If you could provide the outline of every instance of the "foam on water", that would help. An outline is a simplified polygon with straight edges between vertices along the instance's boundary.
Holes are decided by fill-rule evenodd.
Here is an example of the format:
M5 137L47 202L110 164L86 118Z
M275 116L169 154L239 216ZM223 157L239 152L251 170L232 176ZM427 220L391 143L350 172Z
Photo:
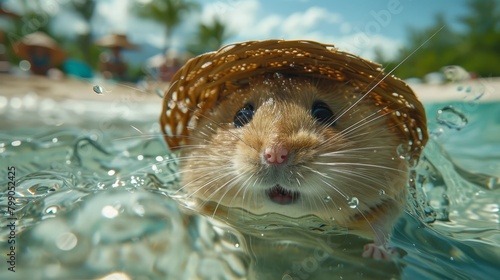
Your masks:
M438 118L430 121L433 138L424 152L424 157L414 169L411 187L413 197L407 212L399 221L389 243L402 255L393 262L381 262L361 258L362 247L369 241L344 229L332 227L312 217L293 219L273 214L256 216L239 209L227 209L227 217L240 217L232 228L224 222L190 212L189 201L180 200L177 193L176 156L168 152L160 134L156 110L148 118L143 116L114 119L103 114L98 117L94 114L51 103L58 112L38 117L39 111L16 110L17 123L26 123L26 128L11 126L0 132L0 177L2 196L0 203L3 217L7 217L7 166L16 166L16 273L9 272L3 263L0 278L39 279L45 278L159 279L389 279L492 278L499 274L500 250L500 192L500 116L497 109L500 104L476 104L473 111L466 103L442 104L427 104L427 111L430 116L451 105L454 110L447 110ZM0 238L3 257L8 251L8 220L2 219ZM12 108L4 105L0 117L11 119ZM468 119L464 125L462 116L457 117L455 109ZM354 196L350 207L356 207L359 202ZM97 111L110 109L93 107Z

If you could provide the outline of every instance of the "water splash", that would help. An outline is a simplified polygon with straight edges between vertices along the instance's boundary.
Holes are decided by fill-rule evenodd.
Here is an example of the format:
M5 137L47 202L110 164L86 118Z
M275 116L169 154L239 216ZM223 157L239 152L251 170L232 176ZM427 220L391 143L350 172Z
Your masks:
M444 125L449 128L457 130L461 130L462 129L468 124L468 120L466 116L460 111L454 107L450 105L449 105L442 108L437 111L436 119L438 123Z

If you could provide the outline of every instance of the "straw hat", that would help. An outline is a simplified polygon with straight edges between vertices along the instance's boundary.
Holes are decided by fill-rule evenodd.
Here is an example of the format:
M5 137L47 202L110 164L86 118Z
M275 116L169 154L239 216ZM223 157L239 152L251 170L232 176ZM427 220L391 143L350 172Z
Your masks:
M65 59L65 55L64 51L60 49L56 41L43 32L35 32L25 36L19 41L14 44L13 48L16 54L20 57L24 59L30 60L32 48L36 47L40 47L45 48L49 50L50 56L50 65L56 65L60 63Z
M128 41L127 35L123 34L111 34L101 38L96 41L96 45L104 47L119 47L127 49L138 49L138 46Z
M394 76L383 73L379 65L349 53L340 51L332 45L328 45L312 41L264 40L266 41L252 41L228 45L218 51L201 55L190 60L174 75L170 87L165 94L160 122L168 144L173 150L186 144L190 131L195 128L198 117L205 114L222 100L230 96L239 85L238 81L269 73L291 74L331 80L349 85L359 90L361 94L369 92L367 97L385 113L389 115L391 127L396 127L402 138L407 140L410 148L409 155L418 158L427 140L426 118L424 108L408 85Z

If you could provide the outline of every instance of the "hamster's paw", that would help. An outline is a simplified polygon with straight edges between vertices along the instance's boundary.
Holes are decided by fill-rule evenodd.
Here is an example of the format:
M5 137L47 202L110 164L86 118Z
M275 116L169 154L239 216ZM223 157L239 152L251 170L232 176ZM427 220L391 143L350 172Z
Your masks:
M378 245L374 243L369 243L364 246L364 250L362 254L362 257L367 258L371 258L377 260L385 260L389 261L395 256L397 256L397 251L391 248L389 248L383 245Z

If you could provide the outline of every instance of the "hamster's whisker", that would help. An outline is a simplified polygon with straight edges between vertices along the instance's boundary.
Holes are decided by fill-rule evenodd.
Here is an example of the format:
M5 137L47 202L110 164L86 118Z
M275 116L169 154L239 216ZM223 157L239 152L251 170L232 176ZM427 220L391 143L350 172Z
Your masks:
M380 119L392 113L391 111L385 112L382 114L379 113L384 111L383 110L387 109L389 105L385 107L380 109L365 117L343 130L342 131L343 134L348 135L353 131L355 131L360 128L370 124L372 122Z
M344 162L312 162L312 164L328 166L356 166L367 167L371 167L393 171L404 173L406 173L406 172L399 169L385 166L381 165L370 164L364 163Z
M419 46L414 50L405 58L401 61L391 70L386 74L376 83L364 94L348 108L349 109L345 111L341 114L343 115L348 111L359 103L366 97L378 86L387 78L391 76L391 75L398 67L404 63L429 41L438 33L445 27L443 26L433 34ZM382 72L376 76L382 75ZM365 89L369 87L369 85L367 85Z
M320 181L325 184L332 189L342 196L343 198L347 200L349 197L348 195L341 191L340 190L337 186L335 186L333 182L328 182L323 179L324 178L319 178Z
M214 182L219 181L222 179L231 175L230 173L223 173L217 176L216 176L209 181L200 186L192 193L187 196L190 197L191 197L198 192L203 189L206 189L204 190L205 194L206 192L214 187ZM202 176L200 176L185 184L184 184L183 188L184 188L189 185L189 184L194 183L204 178L206 178ZM208 186L208 190L207 188Z
M252 145L251 145L246 142L239 136L226 127L225 127L223 123L222 124L217 122L211 118L204 114L202 114L199 116L205 118L211 122L208 124L213 124L224 131L228 132L229 133L234 137L239 140L243 143L249 147L253 148ZM213 132L216 133L216 131L213 127L206 125L205 126Z
M305 170L306 169L327 179L331 179L333 178L324 173L314 169L308 166L304 165L302 166Z
M255 176L255 173L250 173L250 176L247 176L246 181L245 179L242 183L239 179L244 177L247 175L245 171L246 170L241 169L237 171L238 176L235 177L239 180L239 182L240 187L231 200L230 204L232 204L235 198L239 195L242 190L243 192L242 197L242 201L245 201L246 195L246 191L248 182Z
M131 136L127 136L115 138L112 139L118 141L124 140L137 139L148 140L158 138L159 138L164 135L160 133L153 133L151 134L144 134Z
M346 175L350 175L358 178L365 179L377 184L378 185L384 190L387 186L387 182L383 182L381 179L377 178L374 176L367 176L367 172L358 172L351 170L342 170L330 169L330 171L337 173L336 177L341 177L357 183L359 183L371 189L379 191L381 189L378 189L373 186L363 182L359 182L354 179Z
M207 200L212 200L212 199L220 190L225 189L224 193L220 196L220 198L217 203L213 213L212 218L214 218L219 207L222 203L222 201L231 189L237 186L238 180L238 178L242 176L243 175L238 175L240 176L235 176L217 188L211 195L207 197ZM239 188L237 193L242 189L240 188ZM237 195L236 193L235 198Z
M370 147L351 148L349 149L342 149L338 151L329 152L323 153L318 156L323 157L335 157L340 155L343 156L347 156L351 154L349 153L354 153L359 152L363 154L364 155L365 150L381 149L385 149L390 150L394 148L393 146L372 146Z

